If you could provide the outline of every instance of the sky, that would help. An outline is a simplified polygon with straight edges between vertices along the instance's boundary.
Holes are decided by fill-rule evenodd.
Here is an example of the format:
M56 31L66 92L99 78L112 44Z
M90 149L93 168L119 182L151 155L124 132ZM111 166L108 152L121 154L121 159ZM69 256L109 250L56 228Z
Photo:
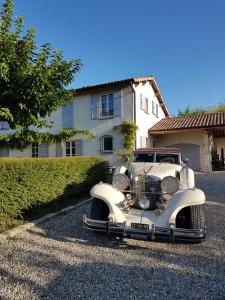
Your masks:
M188 107L211 106L225 100L225 0L127 0L37 0L15 0L15 14L24 16L26 28L33 27L37 30L36 38L38 45L50 42L54 48L61 48L66 59L78 58L82 59L83 67L70 86L72 88L135 77L154 75L164 100L171 115L176 115L178 111ZM0 0L1 6L4 0Z

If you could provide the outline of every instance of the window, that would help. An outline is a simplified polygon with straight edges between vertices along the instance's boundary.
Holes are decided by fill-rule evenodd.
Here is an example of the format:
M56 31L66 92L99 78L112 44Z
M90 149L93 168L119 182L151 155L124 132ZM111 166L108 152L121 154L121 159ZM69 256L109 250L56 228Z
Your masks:
M101 149L100 149L102 153L112 153L113 151L113 140L112 136L103 136L101 139Z
M32 143L32 157L38 157L38 143Z
M100 101L100 117L108 117L113 116L114 112L113 105L113 94L109 94L107 95L102 95Z
M170 154L164 153L166 154L156 154L156 162L161 163L165 163L165 162L173 164L179 164L179 155L177 154Z
M156 116L157 118L158 116L158 112L159 108L158 104L153 101L155 100L152 100L152 114Z
M141 108L144 112L148 113L149 111L149 107L148 98L144 97L141 93L140 95L140 100Z
M133 153L132 160L134 162L154 162L154 153L135 153L134 155Z
M66 144L66 156L75 156L75 141L67 141Z

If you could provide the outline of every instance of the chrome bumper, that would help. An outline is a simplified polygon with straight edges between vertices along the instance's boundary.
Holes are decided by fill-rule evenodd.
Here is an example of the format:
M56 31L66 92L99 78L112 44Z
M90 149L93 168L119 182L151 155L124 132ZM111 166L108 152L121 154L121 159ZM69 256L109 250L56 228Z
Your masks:
M170 242L179 241L183 241L194 242L196 243L201 242L205 239L206 235L206 228L198 229L193 229L175 228L171 223L171 227L157 227L153 224L150 230L128 228L126 222L121 223L117 222L106 221L102 221L88 218L85 214L83 217L83 223L84 227L90 230L109 233L124 237L140 239L151 240L162 240L169 239Z

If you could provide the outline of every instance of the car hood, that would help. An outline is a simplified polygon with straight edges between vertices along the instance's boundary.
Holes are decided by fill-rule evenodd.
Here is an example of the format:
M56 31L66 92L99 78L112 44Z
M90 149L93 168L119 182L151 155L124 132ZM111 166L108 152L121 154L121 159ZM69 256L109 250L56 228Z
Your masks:
M167 176L176 176L176 172L181 170L183 166L174 164L166 163L149 163L133 162L135 163L130 163L129 170L133 178L134 177L140 175L150 175L155 176L161 179L162 179Z

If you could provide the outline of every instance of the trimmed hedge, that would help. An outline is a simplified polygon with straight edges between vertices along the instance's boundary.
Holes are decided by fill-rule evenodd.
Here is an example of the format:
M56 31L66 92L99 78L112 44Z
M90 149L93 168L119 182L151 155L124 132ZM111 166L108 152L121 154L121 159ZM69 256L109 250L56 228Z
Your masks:
M108 164L100 158L92 157L75 157L71 158L14 158L4 158L0 159L0 217L14 217L21 216L21 214L24 210L37 205L47 204L59 198L63 200L64 197L69 195L80 196L87 194L92 186L97 182L106 180L108 173Z

